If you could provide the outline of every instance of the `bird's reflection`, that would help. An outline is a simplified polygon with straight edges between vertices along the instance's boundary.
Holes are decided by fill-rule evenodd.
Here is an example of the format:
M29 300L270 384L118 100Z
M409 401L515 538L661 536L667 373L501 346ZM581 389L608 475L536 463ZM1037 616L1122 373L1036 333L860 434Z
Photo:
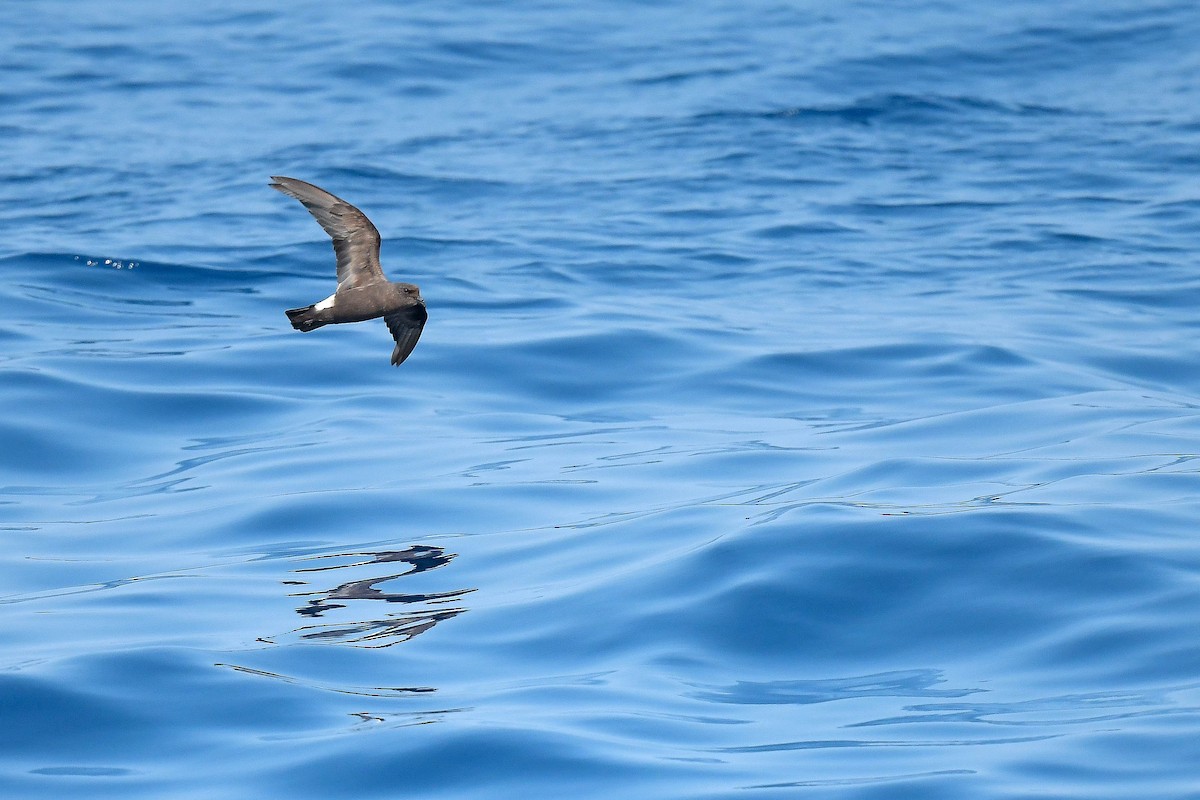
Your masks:
M318 565L292 570L298 574L324 573L339 570L361 571L375 565L406 564L408 569L390 574L362 577L341 583L331 588L294 592L289 596L310 598L296 612L309 619L322 619L339 609L367 609L360 601L381 601L406 605L407 609L384 614L370 613L369 618L340 622L318 622L300 627L295 631L302 639L349 644L361 647L383 648L408 640L467 610L456 601L474 589L413 593L401 593L379 588L380 584L436 569L449 563L457 555L435 546L415 545L399 551L351 552L317 556ZM308 585L309 580L294 580L287 583L294 586Z

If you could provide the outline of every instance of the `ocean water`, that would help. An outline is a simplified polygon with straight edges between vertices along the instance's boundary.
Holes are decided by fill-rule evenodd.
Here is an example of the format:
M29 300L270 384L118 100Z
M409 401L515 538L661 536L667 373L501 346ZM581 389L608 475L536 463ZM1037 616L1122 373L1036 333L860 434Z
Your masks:
M1200 15L1189 2L694 2L205 3L44 1L0 8L0 785L2 797L109 798L1196 798L1200 793ZM420 285L431 317L415 353L397 370L382 321L293 332L282 311L323 299L334 286L330 242L300 205L266 187L275 173L314 181L362 208L382 232L385 271Z

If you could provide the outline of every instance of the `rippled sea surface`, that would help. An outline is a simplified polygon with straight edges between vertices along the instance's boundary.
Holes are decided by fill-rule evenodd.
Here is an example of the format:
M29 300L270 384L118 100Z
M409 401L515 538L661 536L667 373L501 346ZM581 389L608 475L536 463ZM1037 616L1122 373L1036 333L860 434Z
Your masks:
M8 3L0 12L0 787L3 797L108 798L1200 798L1200 16L1193 2L531 2L218 4L120 1ZM431 319L412 357L396 370L382 321L293 332L282 310L318 301L334 288L330 242L300 205L266 187L276 173L314 181L362 208L382 231L385 270L421 286Z

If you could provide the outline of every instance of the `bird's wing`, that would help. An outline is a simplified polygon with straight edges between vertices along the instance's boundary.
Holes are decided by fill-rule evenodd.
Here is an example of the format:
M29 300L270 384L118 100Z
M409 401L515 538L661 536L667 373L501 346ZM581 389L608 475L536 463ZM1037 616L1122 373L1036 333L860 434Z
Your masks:
M391 364L398 366L407 358L416 345L427 319L427 312L424 304L417 304L407 308L385 315L384 319L396 343L391 358Z
M335 196L307 182L289 177L273 176L271 187L300 201L332 238L336 259L338 289L358 287L385 280L380 262L380 236L377 229L359 209Z

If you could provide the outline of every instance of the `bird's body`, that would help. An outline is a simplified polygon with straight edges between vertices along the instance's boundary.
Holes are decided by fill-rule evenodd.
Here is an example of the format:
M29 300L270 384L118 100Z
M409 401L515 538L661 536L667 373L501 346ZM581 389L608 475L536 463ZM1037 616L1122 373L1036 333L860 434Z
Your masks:
M380 237L376 228L359 209L312 184L293 178L273 176L272 187L300 201L332 238L337 262L337 289L330 297L307 307L287 310L286 314L296 330L308 332L328 324L356 322L383 317L396 343L390 360L393 365L401 364L415 347L427 318L427 312L418 288L414 284L387 281L379 260Z

